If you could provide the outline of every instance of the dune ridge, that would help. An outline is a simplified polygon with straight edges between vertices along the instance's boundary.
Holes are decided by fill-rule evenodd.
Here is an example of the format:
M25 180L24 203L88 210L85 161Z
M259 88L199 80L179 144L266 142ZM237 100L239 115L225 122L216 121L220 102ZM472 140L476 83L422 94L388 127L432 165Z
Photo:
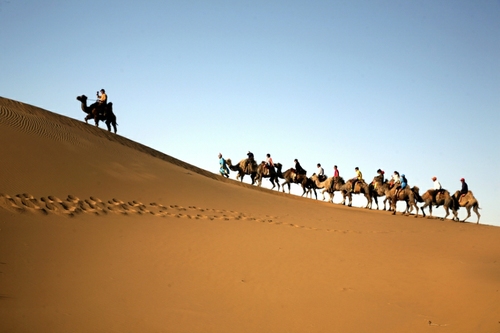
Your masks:
M500 229L492 226L391 215L387 212L347 207L256 187L217 175L101 128L16 101L0 97L0 153L2 160L0 199L0 332L390 332L500 332Z

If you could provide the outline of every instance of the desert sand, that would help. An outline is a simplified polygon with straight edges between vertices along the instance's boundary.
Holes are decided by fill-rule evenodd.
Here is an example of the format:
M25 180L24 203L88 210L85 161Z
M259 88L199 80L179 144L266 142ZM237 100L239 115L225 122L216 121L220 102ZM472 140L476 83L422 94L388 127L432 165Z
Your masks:
M500 227L399 215L393 216L388 212L349 207L277 192L227 179L125 138L89 124L9 99L0 98L0 150L1 162L0 217L0 332L359 332L500 332ZM214 172L217 168L217 152L214 147Z

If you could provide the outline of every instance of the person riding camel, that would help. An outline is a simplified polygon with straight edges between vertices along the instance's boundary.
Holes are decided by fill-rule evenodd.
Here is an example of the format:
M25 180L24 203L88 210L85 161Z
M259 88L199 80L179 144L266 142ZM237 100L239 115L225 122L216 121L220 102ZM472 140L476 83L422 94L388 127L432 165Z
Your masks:
M383 170L379 169L377 171L377 176L374 178L378 178L376 179L379 180L382 184L384 181L384 176L385 172Z
M101 114L105 114L105 111L107 103L107 94L106 94L104 89L100 89L102 90L96 92L97 100L97 104L93 111L94 116L95 114L96 113Z
M407 185L408 182L404 174L403 173L399 179L399 185L397 185L396 190L395 197L397 198L400 191L405 189Z
M324 172L324 170L320 163L318 163L317 166L318 170L317 168L317 175L320 182L324 181L327 178Z
M302 168L298 160L299 159L294 159L295 167L295 174L292 178L295 182L299 175L305 175L307 174L306 170Z
M464 196L469 192L467 183L466 183L464 178L461 178L460 180L462 184L462 187L460 191L460 198Z
M266 154L265 166L268 170L270 175L275 173L274 164L271 156L268 152L268 154Z
M395 186L399 186L400 184L400 175L398 171L394 171L394 172L391 178L390 184L390 188L391 188Z
M362 182L363 180L362 176L362 172L360 171L358 167L355 167L355 169L356 177L352 178L351 181L352 185L351 192L355 191L354 190L355 184L358 182Z
M268 154L266 154L266 160L265 162L266 168L271 169L271 167L274 167L274 164L271 156L268 152Z
M434 176L433 178L432 176L433 186L433 190L434 188L432 199L433 197L433 203L434 201L435 203L437 194L442 192L443 190L441 185L439 181L438 181L436 176Z
M245 165L245 169L247 173L250 173L249 166L250 165L254 163L254 154L252 152L248 151L247 155L247 159Z
M339 171L337 165L334 165L333 169L334 171L333 178L333 182L332 180L330 190L332 193L335 186L335 183L338 182L340 175L339 176Z

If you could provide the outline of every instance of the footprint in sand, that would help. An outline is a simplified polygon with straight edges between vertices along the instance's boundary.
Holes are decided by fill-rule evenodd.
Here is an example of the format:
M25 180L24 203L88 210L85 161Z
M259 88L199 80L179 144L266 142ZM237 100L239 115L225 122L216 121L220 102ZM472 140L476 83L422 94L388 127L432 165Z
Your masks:
M125 202L116 198L106 201L104 201L99 198L92 196L86 199L81 199L74 195L68 195L64 201L55 196L51 195L37 199L32 195L27 193L23 193L12 197L5 194L0 194L0 208L4 208L14 212L23 213L27 212L40 213L45 215L50 214L73 216L80 214L93 214L97 215L118 214L130 216L133 215L151 215L157 217L175 217L179 219L201 220L244 221L256 222L293 227L298 229L330 232L347 234L348 233L359 233L358 231L348 230L326 229L322 229L289 223L280 221L278 216L265 215L264 217L258 217L248 214L231 210L226 210L198 207L193 205L185 207L175 204L165 205L155 202L146 205L139 201L134 200Z

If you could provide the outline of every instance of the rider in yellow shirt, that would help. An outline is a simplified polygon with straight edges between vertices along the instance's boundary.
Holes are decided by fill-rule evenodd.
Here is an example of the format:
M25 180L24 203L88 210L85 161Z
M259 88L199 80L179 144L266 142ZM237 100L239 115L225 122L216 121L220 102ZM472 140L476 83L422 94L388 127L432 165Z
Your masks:
M355 167L356 177L355 177L351 179L352 185L351 193L353 190L354 192L354 187L356 183L356 182L361 181L363 180L362 176L362 172L360 171L358 167Z

